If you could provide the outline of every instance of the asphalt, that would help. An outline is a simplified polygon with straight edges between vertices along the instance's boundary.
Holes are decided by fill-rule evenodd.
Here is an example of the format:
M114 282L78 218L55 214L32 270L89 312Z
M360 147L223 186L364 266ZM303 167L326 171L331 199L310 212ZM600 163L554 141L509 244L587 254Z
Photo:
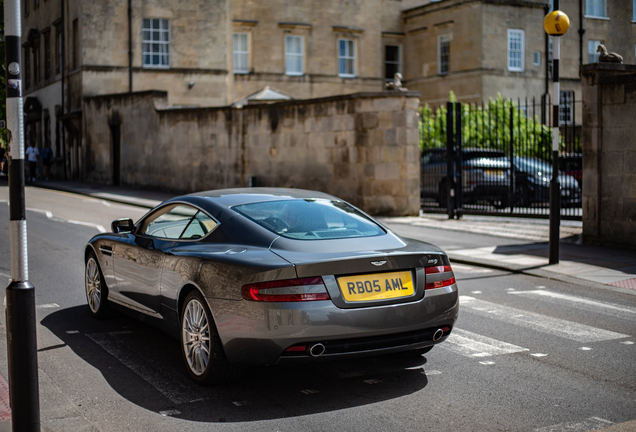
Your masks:
M380 219L387 225L399 224L481 234L491 236L496 244L498 238L509 240L493 246L479 246L462 249L447 250L451 262L493 268L508 271L523 273L570 282L612 289L636 294L636 244L633 249L608 246L581 244L582 223L578 221L562 221L560 226L559 263L550 265L548 255L549 225L547 220L530 218L487 216L464 216L459 219L449 219L444 215L423 213L416 217L392 217ZM176 195L159 191L67 181L38 181L28 184L31 186L71 192L115 202L150 208ZM519 240L519 244L509 245L511 238Z
M485 267L526 274L628 293L636 295L636 244L635 249L581 244L582 222L563 220L560 229L560 259L558 264L549 265L547 243L549 239L549 225L547 220L489 216L464 216L460 219L448 219L445 215L423 213L416 217L385 217L379 219L388 226L408 225L414 228L437 229L491 236L491 246L476 244L467 248L446 250L453 264L461 264ZM69 181L36 181L27 186L70 192L114 202L146 208L151 208L176 195L165 192L113 186L98 185ZM0 402L4 401L4 405L0 403L0 432L11 429L10 412L8 408L8 387L0 375ZM607 432L636 430L636 420L607 428ZM511 246L511 239L515 240Z

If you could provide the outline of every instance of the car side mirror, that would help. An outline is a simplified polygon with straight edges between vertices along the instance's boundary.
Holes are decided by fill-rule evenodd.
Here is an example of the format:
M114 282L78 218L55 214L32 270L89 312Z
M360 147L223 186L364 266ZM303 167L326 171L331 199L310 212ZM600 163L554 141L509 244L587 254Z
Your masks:
M111 225L112 232L115 233L134 232L134 224L132 219L125 218L123 219L119 219L112 222Z

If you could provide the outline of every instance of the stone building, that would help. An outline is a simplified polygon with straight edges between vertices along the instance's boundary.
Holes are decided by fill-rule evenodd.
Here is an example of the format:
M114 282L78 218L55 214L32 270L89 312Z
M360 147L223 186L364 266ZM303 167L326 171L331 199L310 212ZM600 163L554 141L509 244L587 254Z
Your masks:
M325 0L318 2L307 0L84 0L21 0L26 136L40 147L50 141L59 160L53 170L58 177L85 178L83 115L85 97L153 90L167 91L167 106L228 106L268 86L295 99L302 99L383 90L387 80L400 71L406 88L421 92L422 103L441 104L453 90L460 101L479 102L501 94L509 98L540 97L550 92L550 42L541 25L549 4L547 0ZM571 28L561 41L561 96L580 101L581 87L578 65L596 61L596 48L600 42L623 55L626 63L634 63L636 40L636 0L562 0L559 7L571 18ZM564 104L561 117L563 122L577 121L581 111ZM115 118L111 126L117 130L119 120Z

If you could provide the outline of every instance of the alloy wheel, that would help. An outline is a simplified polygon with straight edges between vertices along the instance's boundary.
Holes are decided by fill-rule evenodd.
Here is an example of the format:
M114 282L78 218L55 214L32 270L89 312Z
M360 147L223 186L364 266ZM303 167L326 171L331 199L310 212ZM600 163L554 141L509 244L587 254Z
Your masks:
M85 279L87 302L92 312L96 314L99 312L102 299L102 289L101 278L98 265L94 258L92 256L87 262Z
M186 304L182 322L182 342L186 360L189 368L194 375L199 376L204 374L209 364L211 352L210 333L209 323L204 306L195 298Z

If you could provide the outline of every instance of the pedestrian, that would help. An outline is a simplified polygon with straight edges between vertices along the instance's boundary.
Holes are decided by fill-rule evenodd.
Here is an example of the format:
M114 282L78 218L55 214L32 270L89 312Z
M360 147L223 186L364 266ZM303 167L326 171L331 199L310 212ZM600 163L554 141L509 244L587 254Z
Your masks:
M42 165L43 163L45 180L48 181L50 173L51 165L53 158L53 152L48 141L46 141L41 153Z
M29 169L29 181L36 181L36 172L39 160L39 151L35 146L35 142L31 140L30 147L26 148L26 153L28 161Z
M4 176L5 175L6 175L5 171L7 163L6 152L4 145L4 143L3 143L1 144L0 145L0 175Z

